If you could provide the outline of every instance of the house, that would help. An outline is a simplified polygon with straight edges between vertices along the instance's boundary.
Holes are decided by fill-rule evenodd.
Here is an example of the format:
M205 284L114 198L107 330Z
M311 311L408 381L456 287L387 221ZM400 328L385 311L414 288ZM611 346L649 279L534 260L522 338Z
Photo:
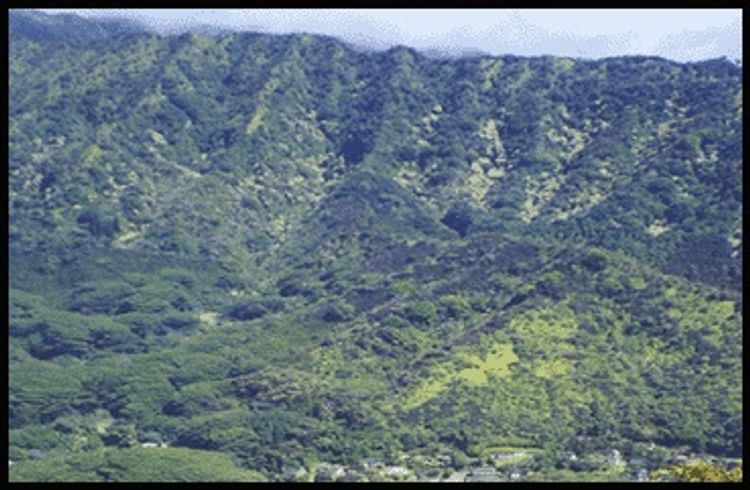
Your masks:
M611 449L608 455L608 461L609 465L614 466L624 466L625 464L624 460L623 460L620 452L616 449Z
M468 476L464 482L501 482L505 480L498 475L493 475L495 476L489 475L491 476Z
M316 481L335 481L340 478L344 476L346 472L344 467L339 465L335 465L323 464L318 469L315 478Z
M336 466L331 472L331 477L334 481L342 477L346 474L346 472L344 468L340 466Z
M504 453L496 452L491 454L490 456L493 461L508 461L517 459L526 456L527 454L524 450L519 452L508 453Z
M380 468L385 466L385 463L383 461L376 458L363 458L360 464L362 468L366 469L375 468Z
M297 467L299 468L294 469L290 469L285 472L282 477L284 481L303 481L307 480L308 476L308 471L302 466Z
M464 481L471 482L498 482L503 481L495 468L487 466L481 466L483 467L473 468L471 471L469 477Z
M160 446L158 443L152 442L146 442L141 444L141 447L146 448L156 448Z
M475 468L471 470L471 476L497 476L497 471L494 467L484 466L483 467Z
M513 471L509 476L510 480L513 481L519 480L521 478L521 474L517 471Z
M648 479L648 474L647 470L643 469L641 469L637 472L636 477L637 481L641 482L649 480Z
M401 466L386 466L384 469L384 474L388 476L406 476L410 473L408 469Z
M742 466L742 458L723 458L724 465L725 463L729 469L732 469L739 466Z
M561 453L560 458L561 460L566 461L574 462L578 460L577 454L575 452L571 451L565 451Z

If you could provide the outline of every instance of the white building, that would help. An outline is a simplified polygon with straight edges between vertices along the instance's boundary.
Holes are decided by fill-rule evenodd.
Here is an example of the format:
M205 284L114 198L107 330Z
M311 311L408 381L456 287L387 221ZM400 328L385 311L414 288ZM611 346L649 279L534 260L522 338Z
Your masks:
M409 470L401 466L387 466L384 470L384 474L390 476L405 476L409 474Z
M346 472L344 467L339 465L332 465L324 464L319 467L317 473L316 479L337 481L336 480L344 476Z
M623 466L626 464L623 460L620 452L616 449L612 449L609 453L608 457L608 461L611 466Z

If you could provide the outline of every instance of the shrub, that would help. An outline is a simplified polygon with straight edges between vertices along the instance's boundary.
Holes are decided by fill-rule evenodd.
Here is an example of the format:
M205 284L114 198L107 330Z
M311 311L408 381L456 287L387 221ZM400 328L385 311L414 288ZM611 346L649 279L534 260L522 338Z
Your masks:
M99 237L103 236L110 237L119 231L119 223L116 216L110 216L102 211L94 205L89 205L81 211L77 219L77 223L83 226L93 235Z
M445 307L447 313L450 318L459 319L467 317L470 313L471 307L466 298L456 295L445 295L440 300L441 305Z
M351 305L342 301L338 301L330 304L323 308L321 317L328 322L340 322L350 320L353 316L355 310L354 306Z
M267 309L262 306L258 300L248 300L232 306L225 312L225 316L231 319L239 321L248 321L260 318L267 314Z
M437 309L432 303L426 302L416 302L408 305L404 310L404 317L416 325L424 326L432 324L437 318Z
M472 211L470 207L467 203L460 202L454 205L441 220L442 223L459 233L460 236L466 236L471 225L473 224Z

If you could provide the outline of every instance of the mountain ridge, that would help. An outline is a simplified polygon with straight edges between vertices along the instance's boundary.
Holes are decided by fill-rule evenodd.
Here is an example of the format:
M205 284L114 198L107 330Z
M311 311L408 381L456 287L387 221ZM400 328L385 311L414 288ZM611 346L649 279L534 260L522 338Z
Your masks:
M646 56L595 60L520 56L432 59L404 46L373 53L357 51L329 36L246 33L221 36L118 34L88 41L38 41L11 32L9 93L10 431L11 478L118 480L159 476L130 468L144 451L159 451L178 468L195 465L202 451L211 451L220 469L216 479L399 479L365 462L377 458L414 480L493 467L501 477L634 480L639 470L657 470L692 452L727 458L742 454L742 105L741 68L725 60L683 64ZM621 451L631 466L607 465L601 454ZM436 471L417 459L447 454ZM504 467L497 453L520 459ZM580 463L561 455L580 454Z

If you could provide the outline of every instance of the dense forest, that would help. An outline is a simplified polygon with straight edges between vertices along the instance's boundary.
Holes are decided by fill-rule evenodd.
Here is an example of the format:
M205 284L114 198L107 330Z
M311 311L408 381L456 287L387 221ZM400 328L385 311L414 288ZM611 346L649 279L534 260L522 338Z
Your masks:
M245 33L160 35L127 23L11 10L9 54L9 445L12 480L120 481L169 480L239 480L434 478L487 462L497 472L543 479L631 479L637 469L652 472L675 462L676 453L738 459L742 452L742 67L723 59L684 64L650 56L590 60L548 57L430 57L405 47L369 52L324 36ZM616 453L634 464L607 463L602 455Z

